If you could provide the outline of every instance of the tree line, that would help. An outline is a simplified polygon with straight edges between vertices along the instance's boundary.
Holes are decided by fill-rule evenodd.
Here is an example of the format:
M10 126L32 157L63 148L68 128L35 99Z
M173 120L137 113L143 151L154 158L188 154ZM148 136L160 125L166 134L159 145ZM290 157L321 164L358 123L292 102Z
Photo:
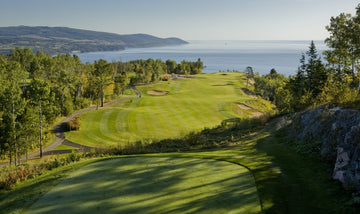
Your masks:
M42 130L53 124L57 118L70 115L75 111L95 104L103 107L105 96L117 97L129 84L150 83L162 80L166 74L182 74L186 75L202 73L203 65L200 59L194 62L184 61L180 63L170 60L165 61L150 59L125 62L111 62L101 59L92 63L83 64L77 55L61 54L53 56L40 52L34 53L29 49L15 48L7 55L0 55L0 155L1 159L9 158L11 163L17 163L22 155L35 148L41 147L44 136Z
M360 103L360 98L359 94L360 88L360 36L360 3L356 8L356 15L342 13L338 16L330 18L330 24L326 27L330 36L324 41L329 49L323 52L324 59L322 60L317 50L313 41L310 44L308 51L302 55L296 75L291 76L287 78L281 74L277 74L275 70L270 74L261 76L257 75L255 78L255 92L260 95L274 102L282 112L289 112L302 110L311 106L327 103L336 103L344 106L355 107Z

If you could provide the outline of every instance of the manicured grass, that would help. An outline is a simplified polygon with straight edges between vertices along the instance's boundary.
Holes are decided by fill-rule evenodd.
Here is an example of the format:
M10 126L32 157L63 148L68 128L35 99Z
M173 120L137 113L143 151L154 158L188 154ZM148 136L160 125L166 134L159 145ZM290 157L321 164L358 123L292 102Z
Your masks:
M54 151L59 150L68 150L69 149L74 150L79 149L71 146L63 145L63 144L59 146L54 149Z
M211 136L219 141L230 141L236 146L183 153L153 154L132 156L100 162L80 169L80 166L85 166L90 162L84 162L61 168L15 186L14 190L7 191L0 195L0 211L7 213L20 213L38 199L42 198L30 210L42 212L41 207L45 199L54 199L56 193L73 194L72 198L92 201L81 203L68 203L65 197L57 198L62 203L53 203L45 208L55 212L60 212L60 207L64 207L63 211L69 210L72 205L79 212L86 212L88 208L93 212L119 212L160 213L167 209L176 212L211 213L232 212L239 213L260 212L259 203L254 194L259 194L262 213L359 213L359 208L350 206L350 198L337 182L331 179L332 167L316 158L299 154L288 144L282 142L281 134L274 135L266 130L258 133L241 133L241 130L231 129L214 129ZM247 111L235 108L237 103L243 103L260 111L265 111L270 108L267 103L242 94L238 87L245 87L238 84L242 74L205 74L193 79L182 79L177 81L163 82L153 85L140 87L143 97L84 114L81 131L77 133L79 141L72 139L76 142L90 141L90 145L114 145L132 140L158 138L169 136L180 136L199 127L204 127L212 121L250 115L254 110ZM162 91L170 91L168 95L158 96L145 94L147 90ZM254 185L254 178L257 190L250 190L251 194L245 197L243 190L249 189L249 184ZM68 179L51 190L52 187L62 181L71 172L75 172ZM197 185L188 193L187 185ZM229 199L221 203L222 195ZM211 199L211 203L202 199L202 197ZM88 194L76 195L83 190ZM99 202L93 202L92 196L97 198ZM229 166L231 173L224 172ZM251 173L243 168L237 165L245 166ZM167 199L172 195L176 200ZM234 135L237 142L231 141ZM202 112L206 117L198 116ZM240 207L231 207L238 203ZM118 141L119 137L127 140ZM200 186L201 182L209 185ZM255 200L247 200L248 196ZM100 175L110 175L107 178ZM210 133L203 133L208 137ZM243 200L237 202L238 197ZM229 208L223 209L226 204ZM40 197L47 193L44 198Z
M183 136L188 133L201 130L206 127L211 128L217 126L224 120L237 117L248 117L254 110L264 112L271 110L272 106L263 100L244 95L240 89L243 79L244 73L215 73L211 74L202 74L190 79L180 79L173 81L160 82L156 84L137 87L143 96L140 98L136 98L97 111L93 111L80 115L82 120L80 130L72 132L66 134L67 139L81 144L95 147L100 146L124 144L124 143L145 140L158 140L168 138L175 138ZM245 110L234 106L234 103L250 103L254 109L250 110ZM169 91L167 95L158 96L154 95L148 95L147 91Z
M70 173L88 164L96 162L103 159L94 159L85 161L61 167L50 171L46 171L32 179L27 180L19 183L7 191L3 190L0 191L0 213L13 214L23 213L25 209L36 201L43 195L49 191L63 180L67 178ZM34 161L38 162L45 161L43 160L37 159Z
M250 172L242 166L223 161L187 158L161 157L133 157L114 159L95 163L84 167L71 174L70 177L54 188L28 209L25 213L64 213L64 211L72 213L191 213L260 213L261 209L254 180Z
M160 185L166 186L168 184L182 184L179 189L186 187L184 181L177 176L177 172L185 172L189 167L187 162L198 159L208 159L213 161L205 162L199 161L200 171L210 170L210 175L220 176L224 173L219 173L218 164L215 160L219 160L234 163L246 167L253 175L247 178L250 183L255 181L263 213L322 213L326 214L333 213L359 213L359 209L348 204L350 198L342 189L339 183L331 179L332 168L317 159L298 154L287 143L281 143L282 138L280 138L265 131L248 135L239 140L238 145L232 147L182 153L171 153L125 156L123 161L129 160L126 164L114 166L117 161L111 162L105 161L97 165L101 171L97 171L98 175L112 171L120 177L125 176L131 178L125 189L128 194L131 188L144 187L144 191L149 189L149 195L143 194L144 198L150 199L153 193L161 195L162 190L167 195L167 188L153 189L149 180L142 177L136 178L138 171L140 175L148 175L149 179L156 178L154 169L158 166L157 170L160 174ZM75 171L74 175L82 177L87 182L85 176L90 175L96 177L96 171L88 171L81 169L85 174L81 175L74 170L100 160L90 160L83 162L77 163L51 171L33 179L16 185L13 190L0 192L0 210L6 213L20 213L47 192L55 185L65 179L70 173ZM116 186L118 182L113 182L108 179L103 179L87 185L86 187L82 186L82 180L72 186L76 189L88 188L88 191L111 188L105 184ZM222 132L216 131L218 138L228 139L236 130ZM127 174L120 175L121 170L126 168L128 163L140 166L135 169L122 172ZM112 194L112 190L120 192L119 188L112 188L111 191L105 192L105 198ZM236 166L233 173L242 173L243 167ZM242 192L236 192L236 197L243 197ZM247 203L257 207L257 203L248 201ZM159 163L152 163L150 157L154 158ZM237 184L226 190L237 189ZM235 208L236 213L248 213L248 211L240 212ZM83 206L96 206L91 204L84 203ZM76 193L70 188L67 193ZM189 169L191 174L198 170ZM141 167L149 166L149 171ZM132 205L128 205L126 209L130 209ZM51 206L61 206L59 203ZM161 200L164 204L169 201ZM104 206L111 206L106 202ZM133 161L128 157L134 157ZM223 205L218 204L220 209ZM160 164L159 160L164 160ZM99 201L103 195L101 193ZM172 204L178 206L182 204ZM137 196L133 195L130 199Z

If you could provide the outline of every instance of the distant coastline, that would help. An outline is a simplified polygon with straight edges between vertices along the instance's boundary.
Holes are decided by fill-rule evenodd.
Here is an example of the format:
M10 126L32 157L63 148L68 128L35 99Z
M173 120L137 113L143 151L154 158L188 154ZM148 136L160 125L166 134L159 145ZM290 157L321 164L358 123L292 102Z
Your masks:
M262 74L268 74L272 68L276 69L278 73L282 73L286 76L293 75L296 73L302 53L306 52L310 44L309 40L217 40L189 40L188 44L176 46L145 48L131 48L120 51L106 51L83 53L77 54L83 63L87 62L92 63L96 60L103 59L110 61L121 61L123 62L140 59L149 59L147 58L166 60L174 60L179 63L183 60L190 61L196 61L199 57L204 63L203 73L212 73L222 71L245 71L247 66L252 66L255 72ZM327 48L322 40L314 41L320 54Z
M137 48L160 47L187 44L188 42L178 38L161 38L146 34L138 34L122 35L111 33L93 31L62 27L53 27L39 26L35 27L23 26L17 26L13 27L0 27L0 53L5 54L10 53L10 50L17 47L22 48L29 48L35 53L39 51L42 51L49 54L68 53L82 53L104 51L120 51L129 48Z

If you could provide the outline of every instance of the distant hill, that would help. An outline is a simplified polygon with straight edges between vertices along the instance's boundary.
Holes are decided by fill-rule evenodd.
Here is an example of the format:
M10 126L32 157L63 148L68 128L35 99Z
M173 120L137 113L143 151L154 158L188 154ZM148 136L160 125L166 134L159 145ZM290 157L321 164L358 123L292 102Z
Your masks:
M114 51L123 50L126 48L138 48L157 47L175 45L187 44L187 42L178 38L160 38L145 34L140 34L122 35L111 33L100 32L63 27L39 27L17 26L15 27L0 27L0 53L8 53L13 48L18 47L23 48L28 47L34 52L43 51L50 54L62 53L81 52L106 51Z

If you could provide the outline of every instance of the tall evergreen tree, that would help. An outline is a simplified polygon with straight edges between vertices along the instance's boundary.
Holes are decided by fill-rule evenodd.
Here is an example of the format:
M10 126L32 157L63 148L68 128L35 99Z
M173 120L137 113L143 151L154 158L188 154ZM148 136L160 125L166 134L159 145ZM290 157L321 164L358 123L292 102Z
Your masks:
M327 80L328 76L327 77L327 72L317 52L315 45L313 41L312 40L309 49L306 54L308 56L308 60L307 64L305 64L306 77L307 81L307 90L311 92L314 97L315 97L320 94Z
M296 75L289 78L289 79L283 87L277 91L276 102L288 110L300 110L305 108L314 103L318 96L323 90L328 78L328 73L319 56L316 49L315 45L313 41L311 41L309 49L306 54L302 54L300 61L300 66L298 67L298 71ZM286 100L290 100L290 104L283 103L281 96L286 96Z
M95 87L97 98L100 99L101 105L101 107L103 107L104 97L104 87L109 85L113 83L113 77L112 79L113 74L113 70L111 64L110 64L105 60L100 59L100 60L94 62L94 69L91 73L92 77L91 77L93 84Z

